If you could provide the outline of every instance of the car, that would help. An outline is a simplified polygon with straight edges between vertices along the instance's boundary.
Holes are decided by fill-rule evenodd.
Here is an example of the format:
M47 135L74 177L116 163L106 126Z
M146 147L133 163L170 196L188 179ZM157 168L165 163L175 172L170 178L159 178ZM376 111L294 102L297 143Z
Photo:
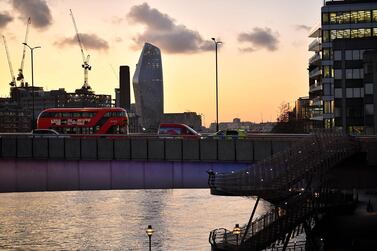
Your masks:
M60 135L58 132L53 129L35 129L30 132L34 135Z
M219 139L245 139L247 135L246 136L246 131L242 129L237 129L235 130L231 129L227 129L225 130L221 130L215 133L208 135L208 138Z
M158 133L157 133L160 138L190 138L199 139L201 138L201 134L197 132L193 129L187 125L183 124L175 123L161 123L159 126Z
M52 129L35 129L31 131L29 135L34 138L69 138L70 136L71 135L66 135L58 133L56 130Z

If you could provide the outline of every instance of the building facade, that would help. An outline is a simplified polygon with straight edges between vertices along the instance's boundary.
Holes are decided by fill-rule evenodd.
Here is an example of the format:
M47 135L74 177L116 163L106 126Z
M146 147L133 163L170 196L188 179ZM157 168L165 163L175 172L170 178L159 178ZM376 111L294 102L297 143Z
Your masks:
M199 115L195 112L186 112L182 113L167 113L163 114L161 119L161 123L178 123L185 124L197 131L201 131L202 129L202 120L201 115Z
M160 49L153 45L148 43L145 43L138 62L133 78L133 85L135 97L136 108L136 112L140 119L140 123L143 128L148 131L151 130L157 130L162 115L164 111L163 106L164 102L163 95L163 85L162 62Z
M364 118L365 132L367 134L377 134L377 50L372 51L364 52L364 102L365 114Z
M356 1L345 0L343 1L325 1L321 11L321 25L312 31L310 35L315 40L309 45L309 49L316 54L309 61L309 92L311 111L311 119L316 127L323 127L327 128L338 127L348 132L364 132L365 111L364 102L365 91L364 88L364 65L363 60L365 52L375 49L377 36L377 1L368 0L362 0Z
M130 99L130 73L129 66L120 66L119 69L119 106L117 107L121 107L129 111L130 109L131 102Z
M0 132L22 132L31 131L33 125L32 120L36 120L40 112L47 108L62 107L111 107L111 95L97 95L90 91L81 89L76 90L74 93L67 93L63 87L57 90L44 91L42 87L33 86L33 87L26 85L22 87L11 87L10 92L10 98L0 100L0 108L2 116L4 116L0 121ZM33 106L34 108L34 117L33 114Z

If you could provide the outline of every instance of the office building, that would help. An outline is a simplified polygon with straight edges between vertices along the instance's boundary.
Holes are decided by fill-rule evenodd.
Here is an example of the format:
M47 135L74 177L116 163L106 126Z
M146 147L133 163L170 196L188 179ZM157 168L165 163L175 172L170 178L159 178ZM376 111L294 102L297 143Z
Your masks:
M321 25L312 31L310 36L316 39L309 46L309 50L316 53L309 61L309 92L311 111L311 119L315 127L323 127L328 128L337 127L342 129L347 132L363 133L365 126L365 113L364 64L364 54L369 51L376 49L377 35L377 2L362 0L356 1L345 0L343 1L325 1L321 11Z
M32 124L31 123L32 118L32 114L31 110L22 108L8 98L0 98L0 132L14 133L19 132L30 132Z
M365 132L367 134L372 134L377 135L377 50L372 51L364 52L364 110L365 114L364 118Z
M41 111L48 108L59 107L111 107L111 95L96 95L94 92L83 89L79 89L72 93L67 93L63 87L57 90L44 91L42 87L24 85L23 87L10 87L10 97L5 99L0 99L0 113L3 117L0 121L0 132L21 132L30 131L32 127L32 121L33 116L36 120ZM33 107L34 103L34 116L32 115Z
M163 106L164 102L163 95L163 84L162 65L160 49L153 45L148 43L145 43L138 62L133 78L133 85L135 97L136 109L136 113L139 117L140 125L147 131L151 130L152 131L157 129L162 115L164 111Z

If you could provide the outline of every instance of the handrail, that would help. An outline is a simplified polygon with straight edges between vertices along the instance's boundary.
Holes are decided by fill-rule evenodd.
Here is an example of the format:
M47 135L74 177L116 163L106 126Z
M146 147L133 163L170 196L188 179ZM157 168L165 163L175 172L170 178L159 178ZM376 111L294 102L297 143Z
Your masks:
M240 244L248 248L255 248L253 242L253 237L257 242L258 235L263 235L263 232L273 231L268 233L269 238L266 242L275 240L279 237L279 233L285 234L304 220L311 217L313 213L321 208L329 206L329 201L335 204L335 198L329 199L331 194L311 193L297 185L308 175L319 175L316 173L324 173L340 161L354 153L358 149L358 144L340 131L317 131L312 137L303 139L285 151L275 154L246 169L237 172L227 173L211 173L209 184L212 190L237 195L257 195L268 200L277 197L284 203L251 222L251 226L245 225L241 227L242 240L246 240ZM234 244L234 237L229 230L222 230L221 232L214 230L213 235L217 237L212 240L217 244L226 245L230 246ZM277 226L279 231L270 230ZM259 243L260 247L266 244Z

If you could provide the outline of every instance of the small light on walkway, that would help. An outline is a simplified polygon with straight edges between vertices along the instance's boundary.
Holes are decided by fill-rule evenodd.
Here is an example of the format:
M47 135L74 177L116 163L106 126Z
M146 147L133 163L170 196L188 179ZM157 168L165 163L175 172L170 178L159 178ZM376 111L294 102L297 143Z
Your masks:
M238 251L238 238L241 232L241 230L239 226L239 224L235 224L235 228L234 226L232 233L236 236L236 251Z
M149 251L151 251L151 238L154 232L154 230L151 225L148 225L148 227L146 231L147 236L148 234L149 242Z

